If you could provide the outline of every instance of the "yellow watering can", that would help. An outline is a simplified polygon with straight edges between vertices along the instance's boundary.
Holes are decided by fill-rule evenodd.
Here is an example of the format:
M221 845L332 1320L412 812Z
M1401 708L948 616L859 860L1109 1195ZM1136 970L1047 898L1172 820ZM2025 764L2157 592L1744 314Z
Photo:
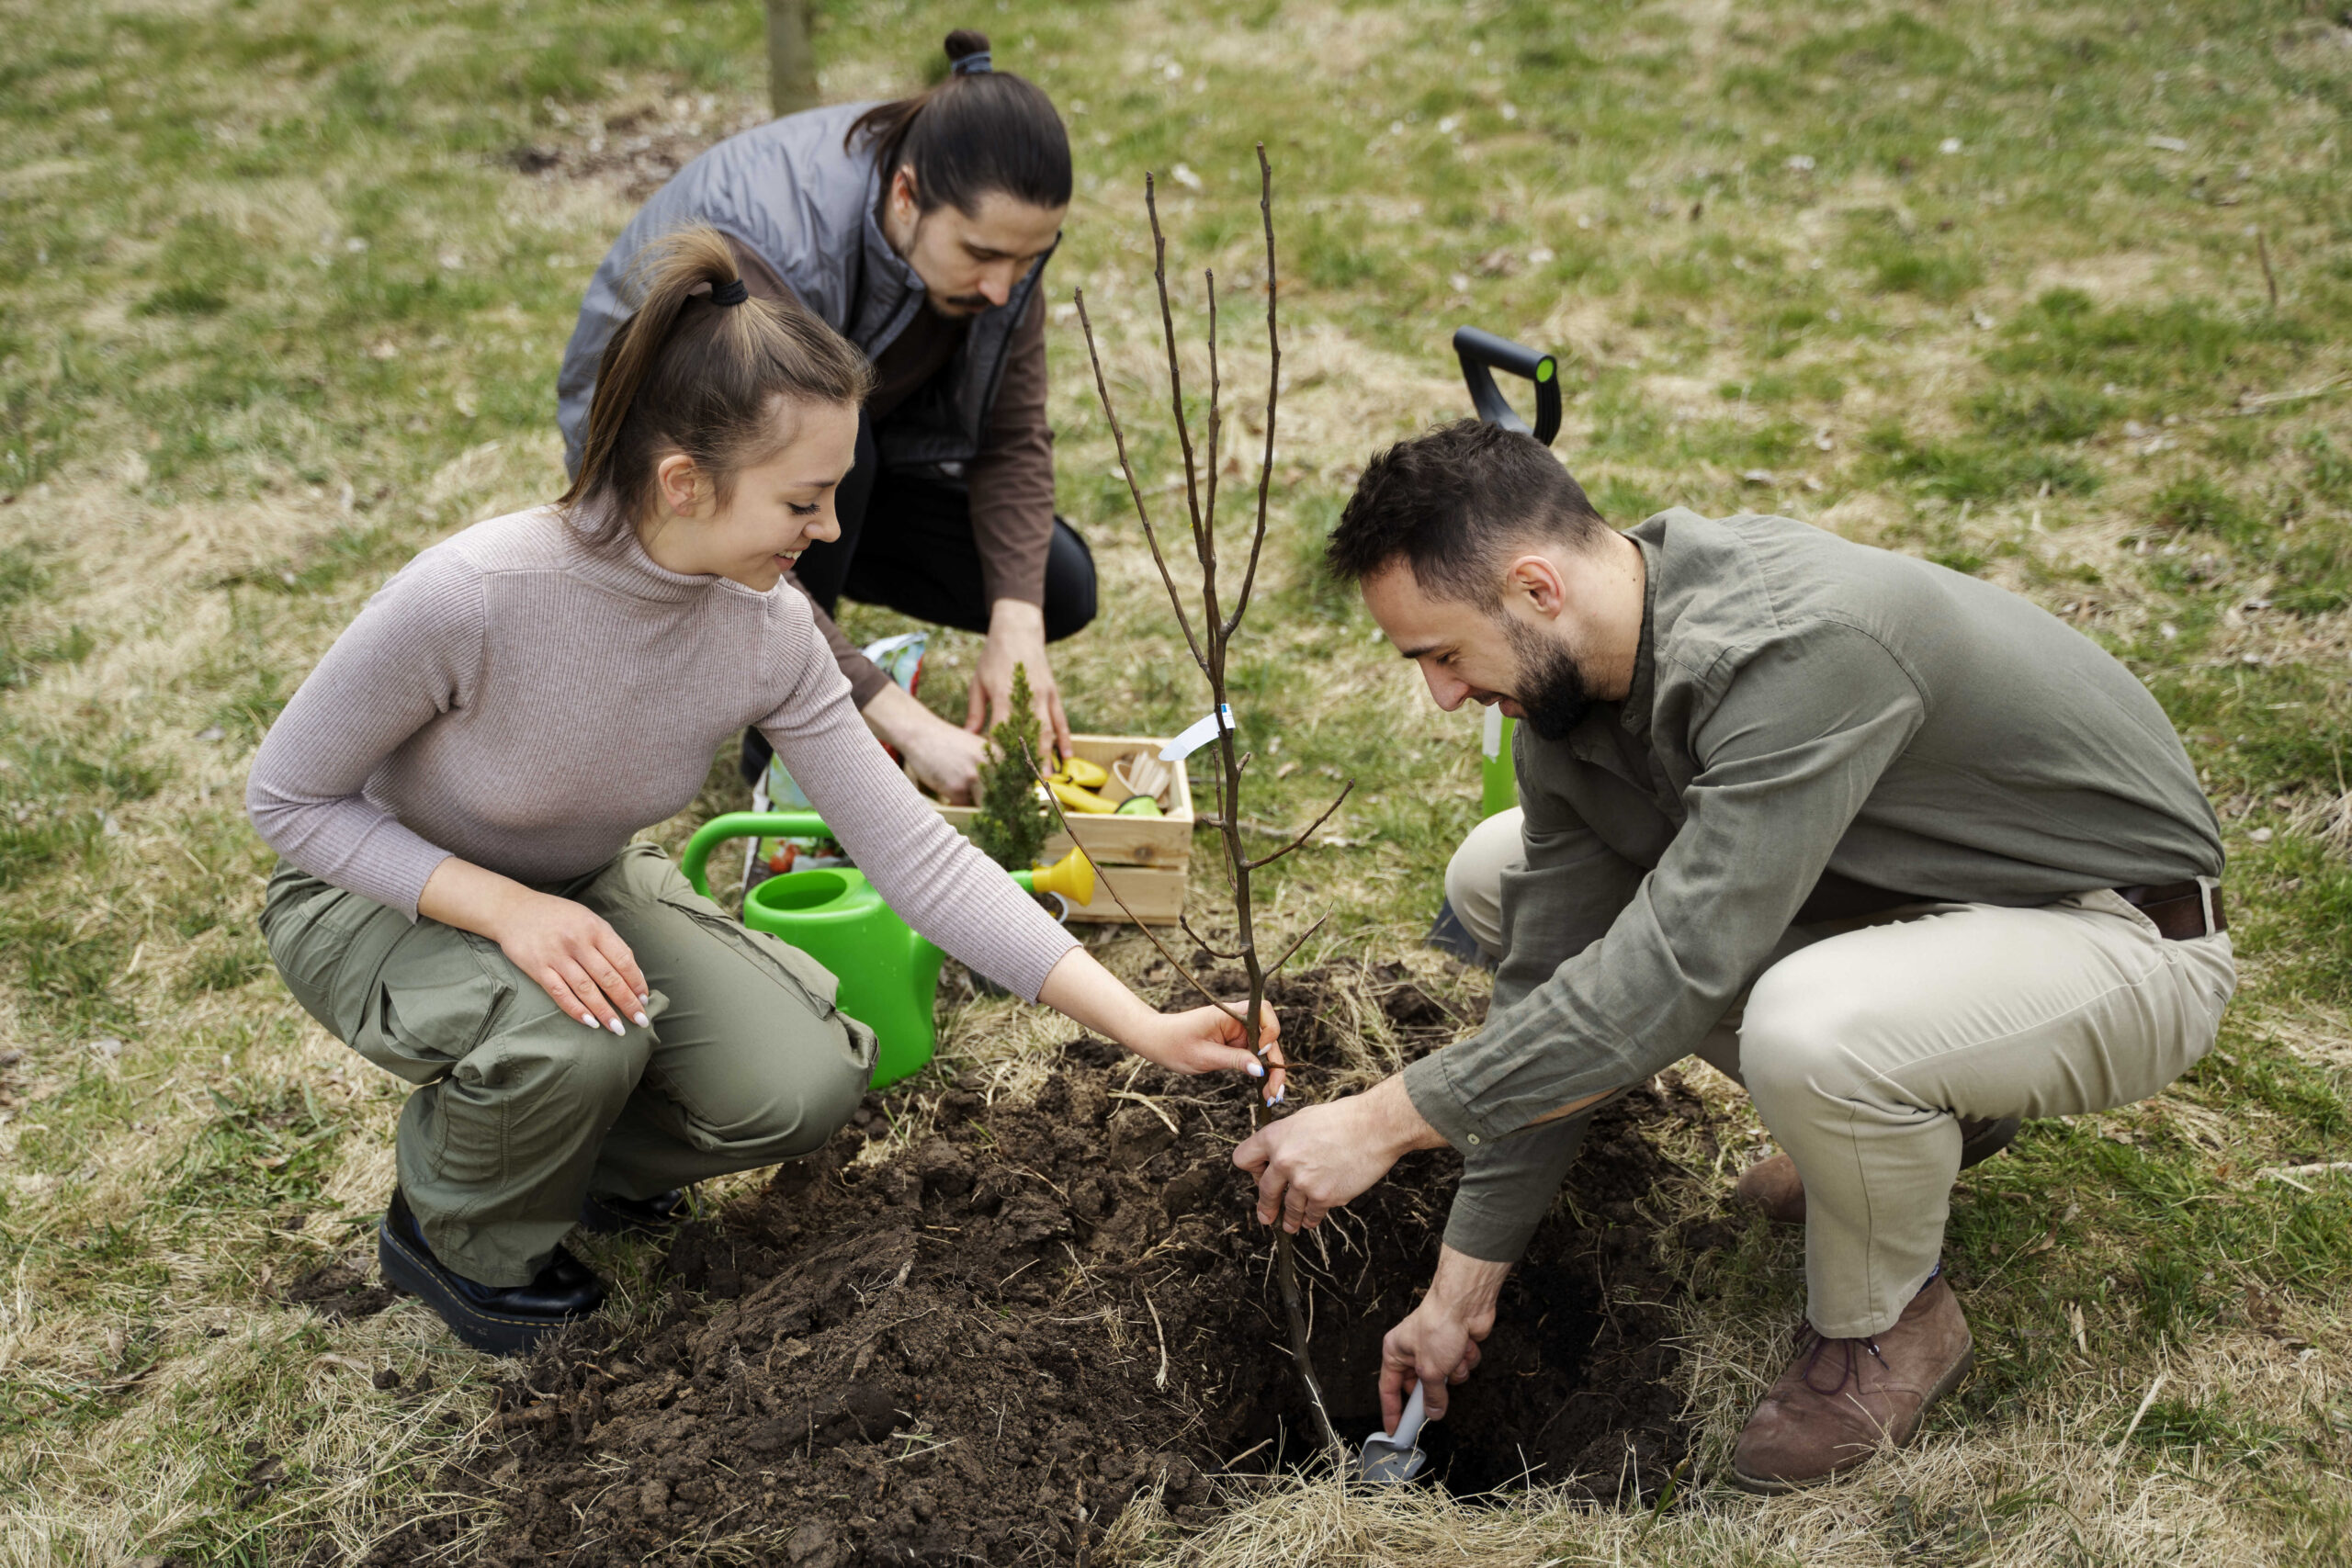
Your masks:
M876 1031L879 1046L872 1084L878 1088L917 1072L932 1059L935 1049L934 1004L944 953L891 911L862 873L851 867L796 871L770 877L752 887L744 901L743 920L751 929L775 936L816 959L837 977L839 1010ZM681 870L697 892L708 897L707 864L718 843L743 837L830 838L830 830L817 814L808 812L737 812L717 817L694 834L680 859ZM1095 870L1081 850L1074 849L1052 866L1010 874L1022 888L1083 905L1091 903Z

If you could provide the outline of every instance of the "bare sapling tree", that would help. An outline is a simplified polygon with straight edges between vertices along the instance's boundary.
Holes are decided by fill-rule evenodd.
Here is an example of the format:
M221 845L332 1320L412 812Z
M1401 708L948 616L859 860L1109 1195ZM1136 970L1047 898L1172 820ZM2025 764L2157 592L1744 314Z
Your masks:
M1147 175L1146 201L1155 249L1155 276L1165 346L1171 411L1182 460L1187 514L1199 576L1196 612L1187 607L1131 461L1123 427L1114 406L1082 289L1073 296L1088 344L1099 397L1115 444L1121 471L1189 650L1209 688L1212 715L1228 714L1228 651L1249 609L1267 530L1281 372L1271 166L1260 142L1261 209L1265 243L1264 282L1269 362L1264 413L1264 442L1246 567L1228 609L1220 585L1217 527L1219 466L1225 423L1218 360L1217 308L1214 270L1204 270L1209 380L1204 452L1197 452L1192 418L1188 415L1154 181ZM1240 963L1249 980L1246 1011L1236 1014L1252 1044L1261 1040L1268 981L1323 923L1311 924L1271 965L1261 961L1254 921L1251 875L1304 845L1347 797L1352 779L1307 827L1269 853L1253 857L1243 849L1242 795L1251 754L1238 751L1237 733L1229 721L1213 727L1213 776L1223 872L1233 901L1235 946L1221 951L1185 923L1183 931L1216 958ZM1276 1226L1275 1271L1287 1319L1291 1348L1323 1445L1339 1444L1309 1356L1308 1330L1291 1235ZM1173 968L1210 1000L1231 1010L1141 922L1136 921ZM1253 1100L1253 1129L1266 1125L1277 1113L1261 1094ZM1115 901L1134 918L1107 875L1103 877Z

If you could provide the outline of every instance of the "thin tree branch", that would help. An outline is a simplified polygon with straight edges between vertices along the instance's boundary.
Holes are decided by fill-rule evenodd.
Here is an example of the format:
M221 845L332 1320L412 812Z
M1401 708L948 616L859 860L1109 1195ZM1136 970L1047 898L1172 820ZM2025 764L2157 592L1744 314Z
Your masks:
M1121 468L1155 561L1193 659L1205 674L1209 667L1208 660L1186 613L1144 501L1129 458L1123 430L1107 390L1107 384L1081 290L1074 290L1073 299L1080 317L1098 389L1098 395L1113 434Z
M1267 855L1247 863L1244 869L1253 871L1270 864L1300 847L1332 815L1351 791L1355 780L1350 779L1343 785L1341 792L1317 818L1287 844Z
M1220 951L1190 927L1188 920L1180 915L1179 927L1204 951L1216 958L1233 962L1241 958L1242 954L1237 952L1230 953Z
M1155 180L1147 172L1146 200L1155 252L1155 279L1160 309L1171 389L1171 407L1184 464L1187 498L1197 554L1206 567L1204 534L1195 456L1184 406L1179 354L1173 331L1171 308L1165 270L1166 243L1157 210Z
M1210 398L1207 418L1207 479L1204 525L1213 547L1215 538L1219 477L1218 468L1223 418L1221 408L1221 382L1218 354L1218 314L1214 269L1204 269L1204 286L1207 303Z
M1265 441L1250 555L1240 591L1226 626L1227 634L1238 627L1251 598L1262 545L1267 531L1271 475L1274 454L1281 361L1276 306L1277 282L1275 247L1271 211L1272 175L1262 141L1256 146L1261 173L1261 213L1266 243L1266 289L1270 362L1266 412Z
M1303 944L1319 930L1329 918L1328 914L1317 919L1266 971L1270 976L1280 971L1297 952Z

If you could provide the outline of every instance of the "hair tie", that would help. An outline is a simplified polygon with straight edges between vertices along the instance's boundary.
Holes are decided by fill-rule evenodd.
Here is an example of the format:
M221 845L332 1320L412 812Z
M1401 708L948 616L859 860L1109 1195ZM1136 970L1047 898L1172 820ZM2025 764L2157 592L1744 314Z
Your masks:
M750 297L748 288L741 278L737 277L714 286L709 296L710 300L715 306L730 307L741 304Z
M951 63L952 73L961 75L968 75L991 73L991 51L984 50L959 58Z

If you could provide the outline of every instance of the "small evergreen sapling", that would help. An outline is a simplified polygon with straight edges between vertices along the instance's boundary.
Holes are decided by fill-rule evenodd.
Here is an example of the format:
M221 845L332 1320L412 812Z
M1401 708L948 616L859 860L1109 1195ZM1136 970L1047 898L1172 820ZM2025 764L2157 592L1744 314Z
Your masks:
M1039 728L1024 664L1016 664L1008 715L989 731L996 761L980 768L978 811L973 823L973 840L982 851L1007 871L1027 871L1038 863L1054 824L1038 783L1034 750Z

